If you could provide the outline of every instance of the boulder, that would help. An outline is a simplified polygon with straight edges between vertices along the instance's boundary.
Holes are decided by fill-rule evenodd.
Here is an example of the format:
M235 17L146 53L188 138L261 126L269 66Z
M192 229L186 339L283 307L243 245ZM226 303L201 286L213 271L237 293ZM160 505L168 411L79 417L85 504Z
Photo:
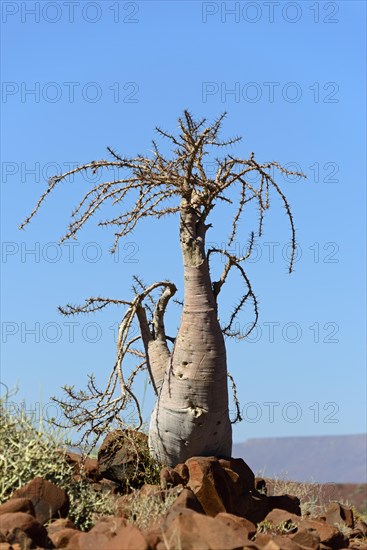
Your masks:
M216 521L222 522L229 527L234 531L240 531L244 534L244 531L249 539L253 537L256 533L257 529L255 525L247 519L236 516L232 514L224 513L219 513L215 518Z
M35 477L34 479L13 493L11 499L26 498L32 502L36 519L42 524L43 524L55 517L66 517L69 510L69 500L67 494L64 490L52 483L40 477Z
M147 450L147 435L137 431L128 429L126 430L116 430L108 434L104 440L98 452L98 465L101 476L117 483L124 487L138 488L144 484L144 463L146 462Z
M22 512L27 513L33 516L35 515L35 511L32 502L29 498L12 498L0 505L0 515L5 513L16 512Z
M94 458L84 457L80 454L68 451L65 454L66 461L73 467L73 475L76 480L80 479L81 475L85 476L93 481L99 481L101 478L98 467L98 460Z
M323 515L325 516L327 522L332 525L339 524L344 524L348 527L352 529L354 528L354 518L352 509L337 502L330 502L326 508Z
M186 550L227 550L241 550L248 541L246 530L235 530L224 522L187 509L179 511L178 508L174 514L169 514L165 522L162 527L164 544L159 543L156 549L163 548L182 548Z
M301 516L300 500L297 497L288 495L281 495L279 496L267 496L267 500L270 510L277 509L281 509L296 515Z
M104 550L149 550L148 544L143 534L139 529L132 525L127 525L120 528L116 533L116 535L105 543L105 545L100 547L96 547L92 550L96 550L96 548L100 548Z
M7 538L10 543L12 541L17 542L22 536L20 532L22 532L37 545L46 548L50 547L50 542L48 538L47 531L39 521L31 515L23 512L11 512L0 515L0 530Z
M297 531L297 533L291 536L292 540L301 546L314 550L318 550L320 545L320 537L316 530L302 528Z

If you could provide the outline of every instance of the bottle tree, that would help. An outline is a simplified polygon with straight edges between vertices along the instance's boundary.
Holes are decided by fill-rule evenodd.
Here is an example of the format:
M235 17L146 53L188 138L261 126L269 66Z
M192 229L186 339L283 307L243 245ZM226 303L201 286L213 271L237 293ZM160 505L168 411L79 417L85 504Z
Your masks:
M253 153L246 160L227 153L214 159L208 175L206 158L213 149L225 150L241 139L220 140L220 133L225 114L209 125L205 119L195 120L187 110L179 121L179 133L174 135L157 128L158 135L169 140L172 146L171 158L164 157L154 140L152 155L126 158L109 148L110 160L93 161L51 178L32 212L22 224L21 229L34 217L46 198L60 182L75 174L85 171L96 173L105 169L118 169L119 176L93 186L74 209L68 229L61 242L75 237L95 213L108 202L117 209L116 216L97 224L115 228L115 240L111 250L115 252L120 240L130 234L144 218L153 217L158 219L171 215L179 216L179 232L177 242L181 247L184 276L184 293L180 326L175 336L168 336L165 324L166 309L177 289L173 282L163 280L147 286L138 277L134 278L133 295L130 299L90 297L80 306L67 305L58 309L64 316L98 311L110 305L122 306L124 313L118 330L117 358L103 390L97 387L94 377L90 375L86 390L76 391L73 386L64 386L67 399L57 399L69 423L82 431L81 441L94 435L94 440L107 431L113 422L121 420L121 413L131 402L137 407L140 428L142 421L138 398L133 389L134 378L141 369L147 369L156 397L156 403L150 420L149 445L151 454L163 464L173 466L195 455L229 457L232 449L232 429L229 415L228 376L225 337L247 337L235 330L235 321L248 300L252 300L255 314L251 329L255 326L258 315L256 298L244 268L245 261L250 257L256 236L262 236L264 212L270 207L271 195L275 192L280 197L290 224L291 240L290 273L293 267L296 247L294 222L288 201L272 175L275 170L286 175L304 176L286 169L276 162L258 163ZM244 288L227 324L221 325L218 315L218 297L232 270L238 271L244 282ZM206 247L206 237L210 226L210 215L215 208L225 208L232 204L231 229L226 248ZM228 251L237 236L240 221L247 206L256 203L259 216L257 230L251 233L246 254L241 256ZM216 254L225 258L222 274L212 281L210 263ZM136 318L140 331L139 337L133 334L133 322ZM152 245L158 248L163 241L155 236ZM128 356L136 360L132 369ZM129 375L124 371L127 363L130 367ZM234 190L238 196L234 202Z

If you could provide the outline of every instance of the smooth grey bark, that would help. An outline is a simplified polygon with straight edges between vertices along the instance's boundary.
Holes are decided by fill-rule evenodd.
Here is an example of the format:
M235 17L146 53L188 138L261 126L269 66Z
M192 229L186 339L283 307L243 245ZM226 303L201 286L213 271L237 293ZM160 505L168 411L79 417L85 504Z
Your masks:
M173 466L195 455L230 457L232 448L232 431L228 409L228 394L226 352L223 335L217 316L217 305L212 289L208 263L205 252L205 235L207 227L200 216L200 212L184 199L181 204L180 223L180 238L184 267L184 303L180 326L151 419L149 435L150 453L165 465Z

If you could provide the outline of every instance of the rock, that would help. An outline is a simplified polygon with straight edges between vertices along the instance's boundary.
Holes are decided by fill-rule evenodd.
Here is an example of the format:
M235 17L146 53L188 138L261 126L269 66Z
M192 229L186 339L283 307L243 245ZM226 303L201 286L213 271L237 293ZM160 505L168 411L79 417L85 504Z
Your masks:
M32 501L34 508L36 518L42 525L54 517L66 517L69 510L69 500L66 492L52 483L40 477L36 477L24 486L14 492L11 498L27 498Z
M65 548L72 550L102 550L109 541L108 536L102 533L92 533L90 532L86 533L82 532L78 532L70 538L68 543Z
M92 483L91 486L94 490L99 492L112 494L114 495L121 494L122 488L120 484L111 480L105 478L101 478L100 481Z
M288 524L292 523L298 526L301 523L302 519L301 517L297 515L281 509L273 509L266 515L265 520L271 522L275 526L282 524Z
M364 521L360 520L358 520L355 524L353 532L355 533L354 536L361 537L366 537L367 539L367 525Z
M298 530L311 529L316 531L320 538L320 544L323 545L332 547L334 550L342 548L345 548L346 541L346 537L336 528L330 525L324 521L307 519L303 519L300 523Z
M73 522L68 518L62 518L52 521L46 528L49 535L57 532L63 529L69 528L72 529L77 530L77 528Z
M139 529L132 525L126 525L118 530L115 536L108 541L103 547L96 547L92 550L96 550L96 548L100 548L104 550L149 550L148 544L143 534Z
M160 482L162 489L166 489L168 488L175 487L181 484L183 485L184 481L180 474L174 469L170 467L164 467L160 472Z
M246 532L247 539L253 537L256 533L257 529L255 525L247 519L236 516L232 514L224 513L219 513L215 518L216 521L222 522L229 527L234 531L240 530L242 532Z
M170 509L177 508L185 508L190 509L196 512L204 514L204 510L199 501L196 497L192 490L188 488L184 488L178 496L172 505Z
M9 541L14 539L14 536L21 531L25 533L32 541L42 547L49 547L50 545L46 529L41 524L38 520L29 514L22 512L15 512L13 513L5 513L0 516L0 531L6 536Z
M31 538L21 529L16 528L9 533L7 538L7 542L11 544L11 548L14 550L18 548L21 550L29 550L35 547L35 545Z
M267 496L267 500L270 510L275 509L281 509L296 515L301 516L300 501L297 497L288 495L282 495L280 496Z
M354 518L352 509L341 504L337 502L330 502L326 508L324 514L328 523L332 525L343 523L345 523L349 528L354 529Z
M264 520L269 512L269 508L266 496L259 493L255 494L250 493L241 497L241 511L239 515L242 517L244 517L253 523L256 524Z
M175 516L170 514L162 527L164 534L163 538L167 548L181 548L187 550L227 550L241 550L248 541L246 532L235 531L224 522L189 510L183 510L179 512L177 508ZM156 549L164 548L161 542Z
M101 478L98 468L98 460L94 458L86 458L81 455L77 453L71 452L66 452L65 455L66 460L73 468L74 479L78 480L83 475L95 482L99 481Z
M228 511L232 513L232 510L228 510L228 501L230 498L229 488L230 480L221 467L217 458L213 457L193 457L185 461L189 471L189 480L187 485L192 491L200 503L206 514L213 517L219 513ZM227 508L224 503L226 500Z
M302 550L302 546L298 544L291 539L287 536L273 535L269 541L263 546L263 550Z
M228 459L220 459L219 461L220 465L226 470L229 470L236 473L238 476L238 483L236 480L236 484L238 484L238 488L239 494L246 493L255 489L255 478L254 474L247 464L240 458L232 458Z
M224 460L219 460L214 457L193 457L185 461L189 471L189 480L187 485L193 492L207 515L214 517L221 512L226 512L243 517L247 517L246 513L249 507L257 506L257 502L248 502L253 498L247 491L248 487L254 486L252 473L242 459ZM233 466L236 470L232 470L229 466Z
M189 470L186 464L184 462L183 464L179 464L175 466L174 470L178 473L183 481L182 482L184 486L186 485L189 480Z
M101 519L93 526L89 532L94 534L98 533L106 535L109 539L115 536L119 529L120 529L126 525L126 521L121 517L116 517L110 516L112 517L106 517Z
M147 436L143 433L128 429L126 430L116 430L108 434L104 440L98 452L98 465L101 476L118 483L124 487L129 486L129 487L138 488L144 483L144 463L146 462L147 450Z
M292 540L303 547L305 547L314 550L318 550L320 543L320 537L316 531L311 529L300 528L297 533L291 536Z
M267 495L267 491L266 480L262 478L256 477L255 478L255 489L259 492L263 494Z
M34 516L35 512L32 502L29 498L12 498L0 505L0 515L5 513L16 512L22 512L27 513Z
M69 528L63 528L53 533L49 534L49 537L56 548L67 548L71 540L76 534L81 533L77 529Z
M0 542L0 550L13 550L12 546L9 543L5 542Z

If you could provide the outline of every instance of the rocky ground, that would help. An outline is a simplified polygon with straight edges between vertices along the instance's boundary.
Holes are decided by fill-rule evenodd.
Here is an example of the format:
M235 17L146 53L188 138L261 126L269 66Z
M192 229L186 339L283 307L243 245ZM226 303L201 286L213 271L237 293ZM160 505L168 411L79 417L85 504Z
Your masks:
M160 472L160 484L144 484L144 475L136 475L143 470L135 452L131 452L131 439L126 440L122 431L109 434L99 451L98 459L89 458L83 462L78 454L68 453L67 458L73 466L75 479L83 478L98 494L108 495L113 505L113 515L98 517L87 532L79 530L68 516L70 503L67 491L38 476L13 493L7 501L0 505L0 550L18 550L60 548L87 550L225 550L259 549L272 550L342 549L347 548L367 550L367 525L358 511L335 500L335 493L329 496L321 491L314 495L303 488L304 500L290 494L275 494L274 481L257 478L242 459L218 459L214 457L194 457L173 468L163 468Z

